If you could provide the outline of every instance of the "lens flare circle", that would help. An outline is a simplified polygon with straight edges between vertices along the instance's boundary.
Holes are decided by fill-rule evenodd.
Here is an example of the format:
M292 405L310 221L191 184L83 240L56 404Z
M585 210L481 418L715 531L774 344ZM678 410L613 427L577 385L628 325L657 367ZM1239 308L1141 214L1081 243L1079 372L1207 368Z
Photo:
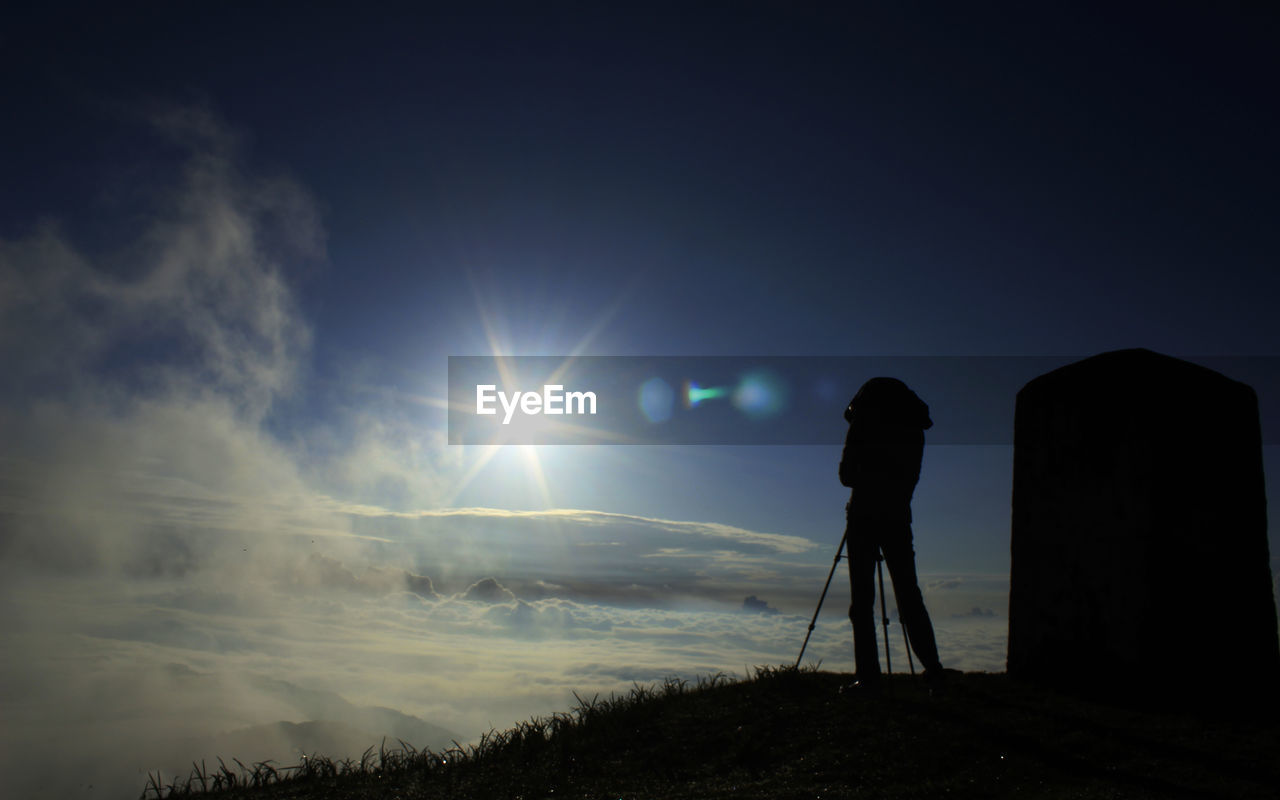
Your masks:
M658 377L654 377L645 381L640 387L638 393L638 404L642 413L650 423L660 423L668 421L673 413L675 401L675 393L671 386L664 380Z
M732 395L732 404L751 419L764 419L778 415L785 409L789 398L789 390L785 381L775 373L766 369L758 369L743 374Z

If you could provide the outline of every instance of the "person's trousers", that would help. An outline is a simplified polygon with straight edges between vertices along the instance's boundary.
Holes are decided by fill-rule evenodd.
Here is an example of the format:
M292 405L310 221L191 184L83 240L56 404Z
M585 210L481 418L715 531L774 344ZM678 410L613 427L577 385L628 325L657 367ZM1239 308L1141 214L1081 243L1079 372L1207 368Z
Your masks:
M911 524L852 517L848 520L847 539L852 601L849 612L854 634L855 668L860 679L871 680L880 675L874 608L876 596L876 573L877 551L882 552L890 575L901 621L905 625L910 646L926 670L941 670L934 632L918 583L914 555Z

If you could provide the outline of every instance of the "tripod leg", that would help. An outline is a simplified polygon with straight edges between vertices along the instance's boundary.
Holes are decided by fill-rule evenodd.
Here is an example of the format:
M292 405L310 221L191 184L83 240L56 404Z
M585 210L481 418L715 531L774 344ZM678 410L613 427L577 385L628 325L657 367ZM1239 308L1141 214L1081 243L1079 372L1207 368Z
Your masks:
M843 555L848 534L847 528L840 542L813 616L810 623L795 665L798 670L804 654L807 644L816 625L816 621L819 615L837 565Z
M915 676L914 664L908 632L905 623L901 621L901 616L900 618L900 625L902 626L904 637L904 644L909 663L909 667L911 675Z
M885 594L883 582L883 553L877 550L877 570L879 582L879 591L882 619L882 623L884 631L886 666L886 674L892 674L891 665L889 643L889 621L885 599Z
M909 664L910 674L915 676L914 662L910 642L909 633L905 622L900 615L899 622L902 628L904 639L904 645ZM896 582L894 586L895 601L897 601L896 594ZM886 630L886 640L887 638L887 628Z

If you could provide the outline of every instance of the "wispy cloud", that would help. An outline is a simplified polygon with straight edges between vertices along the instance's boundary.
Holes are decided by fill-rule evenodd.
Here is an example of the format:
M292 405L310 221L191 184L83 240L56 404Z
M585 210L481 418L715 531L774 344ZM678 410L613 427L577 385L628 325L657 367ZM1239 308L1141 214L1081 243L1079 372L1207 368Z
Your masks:
M69 797L140 790L146 768L177 768L171 745L233 729L313 719L317 708L391 707L467 736L566 707L574 690L609 692L639 680L727 671L793 659L826 568L809 538L713 522L580 508L512 509L439 507L466 464L444 446L443 433L400 413L401 399L372 397L338 418L289 417L308 375L311 333L290 287L290 274L323 258L324 232L308 193L285 177L258 177L244 172L237 137L205 109L156 114L151 133L186 153L169 188L158 191L132 242L112 254L88 252L52 223L0 246L0 441L0 631L13 654L0 665L6 720L0 743L0 783L21 797L41 790ZM837 581L808 652L834 666L847 661L849 635ZM991 665L997 633L981 620L963 620L956 640L940 625L940 643L970 653L956 665ZM994 602L950 589L961 606L941 606L937 618Z
M311 333L298 311L285 271L322 258L324 236L314 204L304 190L286 177L257 177L241 171L236 137L206 109L185 109L153 115L149 135L184 154L169 183L150 195L145 215L119 221L134 236L111 254L82 251L71 233L48 221L25 237L0 242L0 438L6 445L0 464L0 630L21 657L4 660L3 684L23 691L7 701L2 784L19 795L36 796L26 779L63 781L38 791L76 796L99 776L98 792L140 787L113 784L113 762L136 774L149 744L243 721L245 705L264 698L241 681L232 662L256 650L259 635L281 621L269 612L285 566L308 562L296 552L299 542L339 543L350 540L342 521L304 502L311 494L291 449L266 431L274 408L294 392L305 369ZM169 662L218 666L219 687L191 697L174 691L162 668ZM287 713L279 704L263 702L271 714ZM60 757L68 751L84 754L65 764ZM38 766L58 757L56 770Z
M739 614L680 609L680 602L742 601L739 589L714 585L767 557L798 557L813 546L803 538L713 523L578 509L523 510L432 508L446 493L440 474L458 466L438 430L419 430L372 398L343 418L291 424L289 439L273 433L307 375L311 331L301 315L287 274L323 257L324 233L307 192L285 177L260 178L242 171L238 138L205 109L185 109L154 115L151 134L186 153L169 186L158 191L132 242L110 255L85 251L53 222L20 239L0 242L0 303L0 434L7 445L0 463L0 628L17 658L0 667L7 700L0 771L4 786L27 796L52 774L61 782L37 788L69 796L140 789L146 767L178 768L171 744L234 729L311 718L302 694L342 696L354 706L392 706L469 735L567 705L573 689L623 688L625 681L578 665L625 663L630 674L692 673L773 660L789 633ZM681 564L660 554L682 547ZM38 766L57 757L58 770Z
M478 519L516 519L567 522L596 527L610 526L617 528L622 523L632 526L639 526L686 536L728 540L738 545L780 553L803 553L815 548L817 544L806 538L790 535L752 531L722 523L673 520L586 509L517 510L494 508L447 508L404 512L357 504L334 504L333 510L343 514L375 518L419 519L464 517Z

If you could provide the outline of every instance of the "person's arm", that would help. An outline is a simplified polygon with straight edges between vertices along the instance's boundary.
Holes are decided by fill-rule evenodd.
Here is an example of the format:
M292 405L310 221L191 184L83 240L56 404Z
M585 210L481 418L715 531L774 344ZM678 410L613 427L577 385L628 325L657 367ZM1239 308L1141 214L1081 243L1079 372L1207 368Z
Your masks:
M853 464L853 454L851 450L851 443L847 437L846 440L838 470L840 483L844 486L848 487L852 487L855 472Z
M876 443L868 439L867 426L864 421L855 419L850 425L846 438L839 469L840 483L847 487L863 485L874 479L870 462L873 458L873 453Z

